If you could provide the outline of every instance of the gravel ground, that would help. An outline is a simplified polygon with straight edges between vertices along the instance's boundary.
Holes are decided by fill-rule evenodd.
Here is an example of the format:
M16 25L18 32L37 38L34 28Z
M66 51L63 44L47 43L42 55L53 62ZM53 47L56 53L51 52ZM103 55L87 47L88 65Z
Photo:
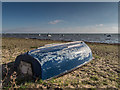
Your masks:
M14 88L12 87L19 88L42 88L40 89L47 88L47 89L54 88L62 88L60 89L67 88L113 88L120 89L120 76L119 78L120 73L120 69L118 61L119 60L118 49L120 45L99 44L95 43L88 43L86 42L91 49L93 54L94 60L93 60L87 64L81 67L76 70L69 73L60 77L49 80L48 81L44 80L45 81L39 80L33 80L30 76L29 78L25 78L21 75L15 72L13 72L13 65L16 57L21 54L27 52L27 51L35 49L46 44L55 43L61 43L65 41L56 41L46 40L28 39L10 38L2 38L2 67L3 65L2 72L2 76L3 88Z

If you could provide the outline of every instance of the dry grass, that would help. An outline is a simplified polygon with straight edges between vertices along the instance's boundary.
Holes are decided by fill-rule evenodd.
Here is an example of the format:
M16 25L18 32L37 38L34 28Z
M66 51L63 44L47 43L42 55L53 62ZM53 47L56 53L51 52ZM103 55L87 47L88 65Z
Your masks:
M120 88L120 77L119 79L120 71L120 67L118 67L119 63L118 62L118 56L119 58L118 51L118 45L97 44L93 43L87 43L90 48L92 49L93 55L95 59L91 61L91 62L72 72L58 78L47 81L38 80L35 82L31 79L32 80L27 80L22 77L21 78L17 78L20 76L14 72L12 67L15 59L16 57L17 56L28 51L44 45L46 44L53 43L61 43L64 41L55 41L45 40L27 39L9 38L3 38L2 41L2 55L3 71L2 69L3 75L2 79L6 78L5 79L3 82L3 87L6 88L14 87L19 88ZM7 68L7 69L5 68L6 66ZM8 71L8 73L6 72ZM7 76L6 74L7 73Z

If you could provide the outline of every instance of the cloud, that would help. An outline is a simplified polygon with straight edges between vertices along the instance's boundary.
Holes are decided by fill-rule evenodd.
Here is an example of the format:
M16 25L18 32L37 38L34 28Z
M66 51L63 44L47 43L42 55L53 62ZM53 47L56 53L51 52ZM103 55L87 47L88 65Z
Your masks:
M62 20L53 20L55 21L50 21L49 24L56 24L64 21Z
M97 24L96 26L102 27L104 25L102 24Z

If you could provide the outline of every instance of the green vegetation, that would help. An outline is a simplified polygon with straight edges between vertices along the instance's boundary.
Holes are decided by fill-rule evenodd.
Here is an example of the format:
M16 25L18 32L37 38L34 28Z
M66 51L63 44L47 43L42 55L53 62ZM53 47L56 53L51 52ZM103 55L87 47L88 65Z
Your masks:
M94 81L98 81L98 77L93 76L91 77L89 78Z

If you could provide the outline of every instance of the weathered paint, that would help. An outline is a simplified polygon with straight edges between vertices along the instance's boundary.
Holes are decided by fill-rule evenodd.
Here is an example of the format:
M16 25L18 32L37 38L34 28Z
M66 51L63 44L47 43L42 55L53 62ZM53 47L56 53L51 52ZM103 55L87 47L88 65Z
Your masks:
M46 45L37 49L27 52L29 53L26 54L34 58L34 60L36 60L40 65L41 70L39 71L42 73L38 73L38 71L34 70L33 69L34 73L42 74L41 75L40 74L41 78L41 79L45 80L46 79L50 79L48 78L54 77L61 74L69 71L86 63L90 61L91 59L92 61L92 54L91 50L84 42L80 41L76 41L76 42L63 43L59 44L52 44ZM34 65L34 67L37 67L37 65Z
M31 66L32 68L31 64L23 61L20 61L20 63L19 67L20 71L24 74L27 74L31 76L33 75L32 70Z

